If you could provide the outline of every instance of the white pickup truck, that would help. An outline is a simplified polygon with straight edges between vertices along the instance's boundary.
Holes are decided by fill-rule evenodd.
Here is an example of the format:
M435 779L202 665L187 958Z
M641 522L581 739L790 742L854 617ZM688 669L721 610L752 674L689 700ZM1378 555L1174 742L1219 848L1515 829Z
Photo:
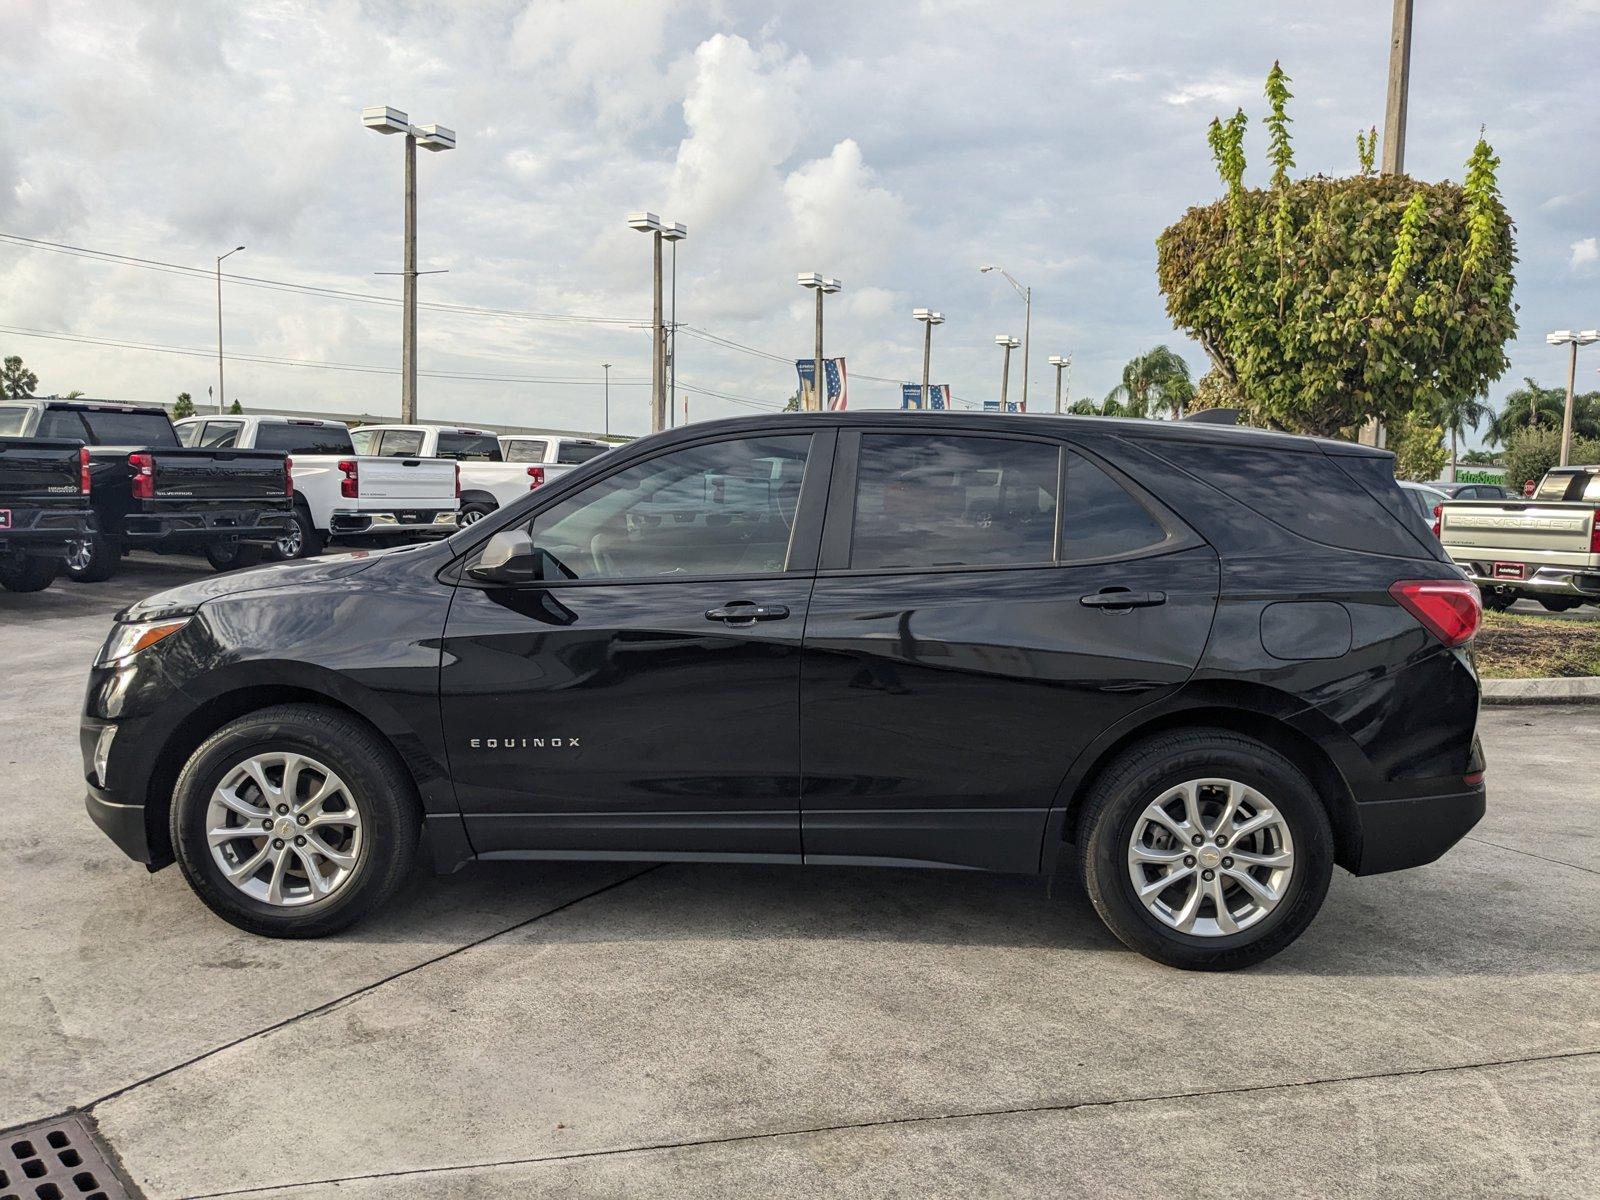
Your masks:
M561 435L529 434L502 435L499 440L504 458L508 462L543 466L545 474L545 481L549 481L578 465L603 454L613 448L615 444L595 439Z
M200 448L268 449L288 454L295 499L289 531L269 552L277 558L292 559L318 554L329 539L354 543L394 543L449 535L457 529L458 483L455 466L419 456L401 458L358 454L349 429L335 421L271 416L222 415L187 418L175 423L181 445Z
M460 525L469 525L526 494L545 480L542 471L505 461L497 436L491 431L467 427L424 424L410 425L367 425L352 432L358 452L386 457L418 457L454 460L460 472Z

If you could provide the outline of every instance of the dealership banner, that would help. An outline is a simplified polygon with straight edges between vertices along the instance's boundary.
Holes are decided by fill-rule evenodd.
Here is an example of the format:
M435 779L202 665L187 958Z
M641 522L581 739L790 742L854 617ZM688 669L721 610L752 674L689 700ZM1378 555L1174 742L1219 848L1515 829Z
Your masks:
M928 388L928 400L927 409L932 410L949 410L953 409L949 385L930 384ZM922 408L922 388L920 384L904 383L902 387L902 409L913 410Z
M828 410L838 411L847 409L847 375L845 358L826 358L824 375ZM802 400L815 392L815 358L796 360Z
M997 400L983 402L983 407L985 411L997 412L1001 410L1001 402ZM1021 406L1020 402L1008 401L1005 405L1005 411L1010 412L1018 412L1025 411Z

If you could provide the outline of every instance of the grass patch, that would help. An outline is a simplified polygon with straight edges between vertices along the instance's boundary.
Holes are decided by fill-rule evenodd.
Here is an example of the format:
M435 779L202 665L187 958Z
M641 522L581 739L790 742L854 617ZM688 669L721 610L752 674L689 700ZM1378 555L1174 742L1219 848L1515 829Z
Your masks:
M1474 658L1480 675L1485 678L1583 677L1600 675L1600 621L1570 620L1508 612L1485 612L1482 626L1473 643Z

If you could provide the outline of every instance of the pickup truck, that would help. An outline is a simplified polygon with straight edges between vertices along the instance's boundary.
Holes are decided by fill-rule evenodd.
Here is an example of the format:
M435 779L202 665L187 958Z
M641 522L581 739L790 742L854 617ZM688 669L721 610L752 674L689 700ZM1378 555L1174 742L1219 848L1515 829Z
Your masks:
M386 457L453 459L460 469L460 525L470 525L526 494L545 480L543 469L506 462L494 432L470 427L419 424L415 425L390 424L365 426L351 432L358 453Z
M599 456L614 448L614 444L600 440L559 435L516 434L499 436L503 456L507 462L539 467L543 475L534 485L550 482L581 464Z
M0 402L0 425L25 438L62 439L84 443L88 448L89 497L96 528L67 540L66 574L78 583L110 580L127 550L139 548L162 552L201 551L218 571L248 564L286 533L291 487L283 453L182 448L166 412L158 407L99 401L46 398Z
M3 436L9 427L21 428L21 413L0 414L0 589L16 592L34 592L49 586L63 566L68 542L94 532L95 523L89 500L90 477L88 449L81 442L62 439L28 439Z
M269 552L269 558L294 559L318 555L328 541L389 544L444 536L457 530L458 472L454 465L423 458L401 458L357 455L350 431L343 424L329 420L275 416L223 415L187 418L174 425L183 445L210 449L243 448L287 453L294 490L289 529Z
M1549 470L1529 499L1449 501L1435 507L1435 528L1446 551L1479 586L1486 607L1502 610L1521 598L1533 598L1552 611L1562 611L1586 603L1600 604L1600 466L1573 466Z

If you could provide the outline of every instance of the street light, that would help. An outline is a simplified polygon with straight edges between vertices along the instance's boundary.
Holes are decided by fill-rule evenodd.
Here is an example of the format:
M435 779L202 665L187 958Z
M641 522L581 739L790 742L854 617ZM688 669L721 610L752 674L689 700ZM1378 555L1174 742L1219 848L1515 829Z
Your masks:
M221 262L229 256L246 248L240 245L216 258L217 324L218 356L218 374L217 411L220 415L223 411L224 397L223 329L222 312Z
M401 423L413 424L416 420L417 361L416 330L417 271L416 266L416 212L415 151L418 144L435 153L455 149L456 136L453 130L436 124L411 125L407 113L385 106L363 108L362 117L364 126L383 134L404 134L405 153L404 172L404 220L403 297Z
M994 339L997 345L1003 347L1003 362L1002 385L1000 395L999 411L1003 413L1007 411L1007 400L1009 373L1009 363L1012 350L1021 344L1017 337L1007 334L997 334Z
M630 228L652 235L653 247L652 382L651 432L662 432L667 426L668 410L663 309L663 266L662 245L664 240L675 243L688 235L684 225L664 221L654 212L631 213L626 220Z
M1023 363L1022 412L1027 410L1029 359L1029 342L1031 335L1031 286L1025 286L1003 268L991 265L980 267L980 273L999 272L1002 276L1025 301L1025 326L1022 344L1024 359Z
M1556 346L1565 344L1571 346L1559 466L1569 465L1570 447L1572 432L1577 351L1579 346L1591 344L1600 339L1600 330L1590 330L1575 332L1568 330L1559 330L1546 335L1547 344Z
M930 407L930 390L931 335L932 327L945 321L942 313L925 308L914 309L913 317L918 321L925 324L924 347L920 401L920 407L925 410Z
M1063 356L1053 355L1048 358L1048 363L1056 369L1055 388L1055 401L1054 412L1059 415L1063 412L1063 370L1071 371L1072 355Z
M836 278L824 277L816 273L802 273L798 275L799 285L815 291L815 323L814 376L811 400L811 411L821 411L825 406L826 379L825 375L823 306L824 295L842 290L842 283Z
M609 439L609 372L612 365L608 362L602 364L604 372L604 436Z

